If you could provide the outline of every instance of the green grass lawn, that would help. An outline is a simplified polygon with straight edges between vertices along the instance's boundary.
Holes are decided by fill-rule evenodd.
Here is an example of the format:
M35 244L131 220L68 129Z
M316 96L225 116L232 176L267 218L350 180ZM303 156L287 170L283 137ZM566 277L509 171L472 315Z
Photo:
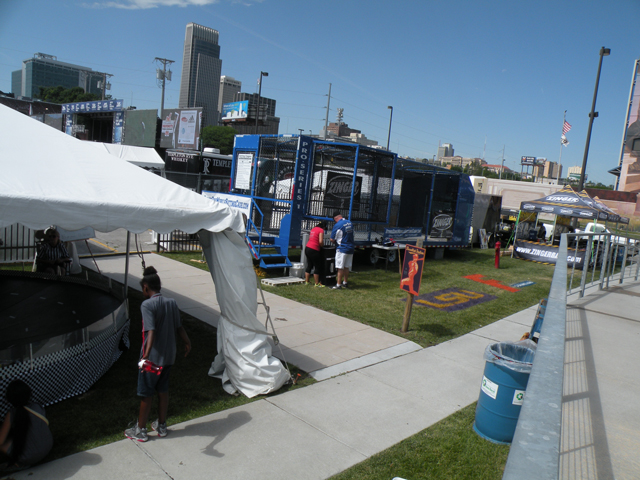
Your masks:
M332 480L390 480L395 477L411 480L444 479L459 479L496 480L502 477L510 446L495 444L481 438L472 430L475 413L475 403L415 435L333 477Z
M376 267L368 263L368 254L356 253L353 271L349 277L350 289L334 291L329 288L318 288L302 284L273 287L263 286L263 290L304 303L403 337L425 347L444 342L465 334L536 304L548 295L554 267L502 256L499 270L494 268L494 250L460 249L447 251L443 260L425 260L420 294L456 287L460 289L496 296L494 300L466 309L453 312L447 312L421 306L415 302L413 307L409 331L405 334L400 332L408 294L399 288L400 277L397 263L390 264L387 273L381 260ZM527 280L536 283L517 292L511 292L467 279L462 277L477 274L508 285ZM197 253L166 255L179 261L205 268L207 264L195 264L189 260L201 258ZM265 272L269 276L282 276L283 270Z

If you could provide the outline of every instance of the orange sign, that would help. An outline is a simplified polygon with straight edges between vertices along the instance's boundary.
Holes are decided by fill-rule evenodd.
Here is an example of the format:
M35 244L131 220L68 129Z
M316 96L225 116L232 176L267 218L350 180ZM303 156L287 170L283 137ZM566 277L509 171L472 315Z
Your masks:
M405 291L414 295L419 295L419 291L420 287L425 255L425 249L407 244L405 252L400 288Z

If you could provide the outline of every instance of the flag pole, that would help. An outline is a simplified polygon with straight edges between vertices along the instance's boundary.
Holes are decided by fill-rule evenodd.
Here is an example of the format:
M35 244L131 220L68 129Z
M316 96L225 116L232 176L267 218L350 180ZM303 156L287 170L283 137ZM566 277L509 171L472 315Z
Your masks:
M561 166L562 150L564 145L563 144L562 138L561 137L560 148L560 153L558 165L557 179L557 183L559 186L559 181ZM566 114L567 110L564 111L563 122L562 126L563 134L561 135L564 135L564 127L566 120Z

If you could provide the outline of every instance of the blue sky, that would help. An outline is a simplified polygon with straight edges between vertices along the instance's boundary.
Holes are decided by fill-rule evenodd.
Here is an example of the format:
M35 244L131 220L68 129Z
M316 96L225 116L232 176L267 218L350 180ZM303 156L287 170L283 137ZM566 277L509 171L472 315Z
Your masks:
M270 72L262 87L263 95L277 100L277 115L281 118L280 133L319 133L324 125L328 88L333 84L329 121L335 121L337 108L344 108L344 122L386 146L390 105L394 106L390 149L402 155L422 158L435 156L439 143L452 143L458 156L483 157L490 163L499 165L504 147L505 165L519 171L521 155L559 160L563 111L573 129L566 135L570 143L562 152L562 166L581 166L601 46L611 48L611 55L604 58L587 169L588 179L612 185L614 177L606 172L618 163L634 60L640 57L640 0L576 1L368 0L217 0L0 0L0 91L11 91L11 71L19 69L23 60L38 52L56 55L58 59L113 74L111 94L140 109L159 108L161 92L155 82L155 56L173 59L173 81L167 85L165 107L177 106L185 27L191 21L219 30L223 73L242 81L244 92L256 92L260 70Z

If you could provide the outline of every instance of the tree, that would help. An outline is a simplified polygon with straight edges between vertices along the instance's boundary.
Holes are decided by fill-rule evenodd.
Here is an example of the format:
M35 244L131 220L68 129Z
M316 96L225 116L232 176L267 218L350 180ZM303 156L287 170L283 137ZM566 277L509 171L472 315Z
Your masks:
M55 87L39 87L40 91L38 98L47 102L59 104L79 102L101 100L100 96L90 93L85 92L82 87L75 87L68 89L61 86L57 86Z
M207 126L202 129L201 136L204 147L211 147L219 149L221 154L226 155L232 155L234 139L236 132L232 127L222 126Z

